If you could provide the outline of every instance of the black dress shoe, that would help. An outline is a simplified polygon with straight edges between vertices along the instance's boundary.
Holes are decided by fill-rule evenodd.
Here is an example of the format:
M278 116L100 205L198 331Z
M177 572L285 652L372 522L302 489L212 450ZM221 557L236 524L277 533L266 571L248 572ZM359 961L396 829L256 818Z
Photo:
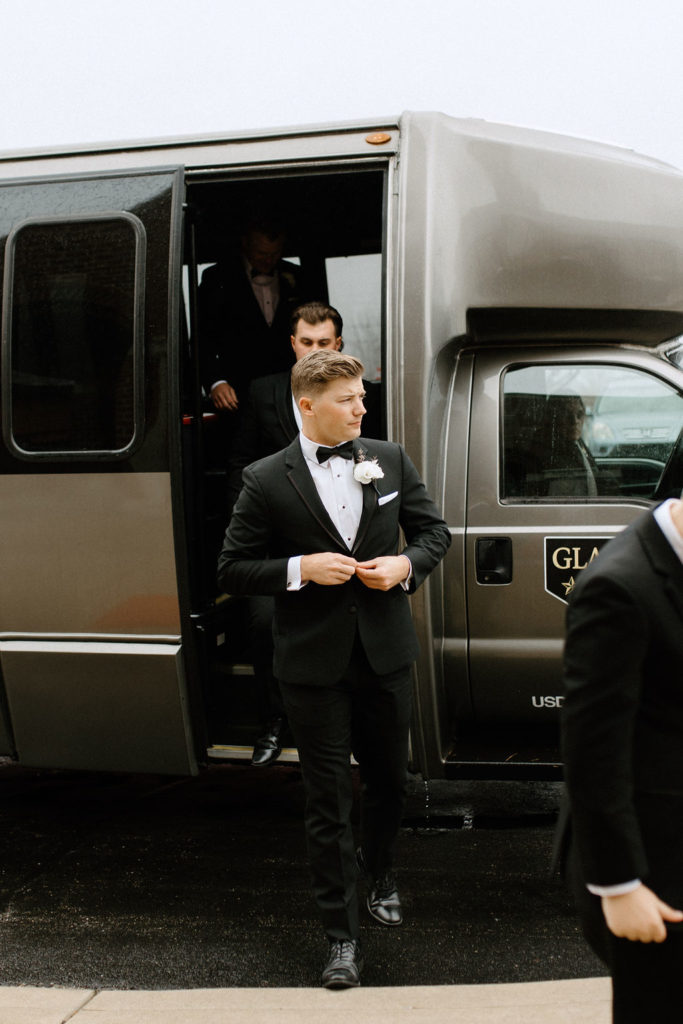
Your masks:
M282 749L281 735L283 727L283 720L280 718L270 720L264 734L258 738L255 744L251 760L251 764L257 766L264 766L276 761L280 754Z
M402 909L393 873L386 871L374 878L367 869L361 848L357 849L357 862L360 870L367 880L368 888L368 893L366 901L367 908L372 917L382 924L388 926L397 926L401 924L403 919Z
M364 964L359 940L338 940L330 943L330 952L328 962L322 973L322 986L332 989L339 989L360 986L360 974L363 968Z

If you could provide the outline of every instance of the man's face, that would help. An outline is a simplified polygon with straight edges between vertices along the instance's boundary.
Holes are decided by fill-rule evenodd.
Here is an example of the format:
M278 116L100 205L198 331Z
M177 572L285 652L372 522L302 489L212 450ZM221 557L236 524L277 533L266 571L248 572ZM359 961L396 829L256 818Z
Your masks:
M275 270L284 250L285 238L283 234L272 240L259 231L251 231L242 237L242 249L252 268L260 274L272 275Z
M319 444L334 446L345 441L354 439L360 435L362 418L366 410L363 401L365 394L362 377L356 378L339 378L330 382L325 390L315 397L301 399L300 404L305 435Z
M291 343L297 361L309 353L321 349L327 349L331 351L340 350L343 338L337 337L332 320L326 320L321 323L313 325L300 318L297 323L295 334L291 336Z

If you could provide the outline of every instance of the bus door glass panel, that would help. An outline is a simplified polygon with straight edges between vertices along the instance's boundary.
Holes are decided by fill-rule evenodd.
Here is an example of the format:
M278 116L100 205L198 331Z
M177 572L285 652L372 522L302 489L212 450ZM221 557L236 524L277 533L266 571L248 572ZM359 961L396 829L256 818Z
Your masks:
M670 384L638 368L607 363L547 362L507 367L493 355L478 360L473 406L472 443L481 443L481 432L491 428L491 401L497 402L496 435L488 437L489 447L498 453L497 480L491 481L491 460L470 457L467 538L467 584L470 648L469 667L474 714L480 722L555 727L557 710L561 703L561 661L566 603L580 571L597 555L601 546L661 495L661 487L677 450L683 419L683 398ZM488 396L489 422L485 422L486 401L477 401L477 393ZM683 484L670 478L668 487Z

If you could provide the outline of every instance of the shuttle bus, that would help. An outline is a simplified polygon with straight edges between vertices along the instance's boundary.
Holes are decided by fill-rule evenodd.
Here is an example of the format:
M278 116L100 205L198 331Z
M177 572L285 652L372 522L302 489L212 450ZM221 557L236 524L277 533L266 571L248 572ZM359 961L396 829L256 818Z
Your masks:
M556 770L564 614L574 581L607 540L650 506L683 486L683 175L655 160L597 143L432 113L406 113L395 119L224 136L172 139L0 154L0 232L3 258L0 483L0 753L28 766L193 774L212 759L241 756L253 740L256 725L241 602L215 590L215 562L226 524L225 465L219 418L201 391L197 289L203 270L215 263L245 204L278 206L288 225L288 251L345 319L346 351L358 355L381 386L384 435L405 445L454 535L447 558L411 602L422 649L414 673L413 767L430 777L540 775ZM575 410L574 467L560 466L548 413L561 407Z

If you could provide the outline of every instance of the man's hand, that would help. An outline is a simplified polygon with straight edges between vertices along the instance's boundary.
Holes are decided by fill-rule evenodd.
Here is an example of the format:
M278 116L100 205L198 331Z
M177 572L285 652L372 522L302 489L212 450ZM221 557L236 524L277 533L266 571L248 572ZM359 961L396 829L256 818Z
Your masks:
M356 564L356 574L363 583L369 588L387 591L408 578L411 568L409 559L405 556L383 556Z
M301 582L311 581L323 585L338 585L344 583L353 576L358 563L352 558L339 553L325 552L301 556Z
M615 936L646 943L653 942L663 942L667 935L664 921L679 922L683 920L683 912L672 908L658 898L652 890L642 884L632 891L621 895L602 897L602 910L609 929Z
M237 409L239 404L236 393L231 385L224 381L218 383L211 389L210 396L215 408L233 411Z

